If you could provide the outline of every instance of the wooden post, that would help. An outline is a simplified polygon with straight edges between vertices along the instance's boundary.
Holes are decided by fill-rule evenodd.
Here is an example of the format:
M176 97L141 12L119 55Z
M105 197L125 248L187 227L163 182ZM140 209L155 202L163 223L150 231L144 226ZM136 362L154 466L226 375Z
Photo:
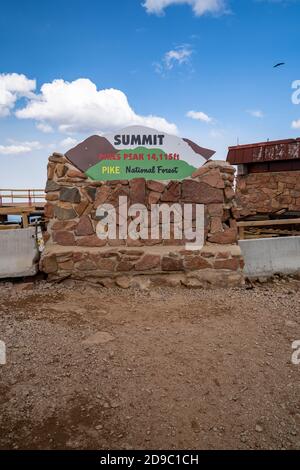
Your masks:
M241 226L239 226L239 238L240 240L244 240L245 238L245 228Z
M23 228L28 228L29 225L28 220L28 214L23 212L22 215Z

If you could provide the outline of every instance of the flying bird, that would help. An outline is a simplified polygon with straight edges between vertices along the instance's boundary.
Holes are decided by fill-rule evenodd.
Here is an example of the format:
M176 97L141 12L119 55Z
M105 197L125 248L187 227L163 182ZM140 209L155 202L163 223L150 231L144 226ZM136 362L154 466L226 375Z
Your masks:
M275 68L285 65L285 63L283 62L279 62L281 63L277 63L276 66L275 64L273 68Z

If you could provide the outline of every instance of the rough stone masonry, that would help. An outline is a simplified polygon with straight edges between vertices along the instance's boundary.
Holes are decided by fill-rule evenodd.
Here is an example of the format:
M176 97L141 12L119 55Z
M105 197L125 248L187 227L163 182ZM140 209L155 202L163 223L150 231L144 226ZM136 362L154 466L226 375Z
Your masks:
M286 171L282 172L254 173L238 176L237 181L236 194L241 218L246 217L250 215L263 214L267 215L276 213L282 210L300 212L300 171Z
M222 286L236 286L243 282L243 259L237 241L237 224L235 219L236 205L233 187L235 169L226 162L210 161L194 173L191 178L180 181L147 181L141 178L129 181L96 182L88 178L67 160L64 155L55 153L49 159L46 192L45 216L48 220L46 239L46 247L40 262L41 270L48 274L50 279L69 277L76 279L88 279L106 287L118 286L124 288L134 286L146 288L152 285L184 286L191 287ZM100 240L96 234L96 210L101 205L107 203L117 207L120 196L127 196L129 204L141 203L147 206L150 211L151 204L197 203L205 205L205 244L202 250L190 251L185 249L185 240L171 239L146 240L138 239ZM171 223L171 234L174 228Z

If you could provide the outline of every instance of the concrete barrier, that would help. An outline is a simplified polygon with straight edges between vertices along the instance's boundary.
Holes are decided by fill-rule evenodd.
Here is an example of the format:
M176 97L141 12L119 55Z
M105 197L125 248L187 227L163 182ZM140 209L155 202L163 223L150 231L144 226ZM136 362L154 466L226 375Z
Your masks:
M249 277L270 276L276 273L289 274L300 272L300 237L292 236L293 237L272 238L264 239L242 240L239 242L245 262L244 274Z
M24 229L8 230L0 231L0 278L31 276L36 274L38 270L39 253L36 241L35 232L35 228Z

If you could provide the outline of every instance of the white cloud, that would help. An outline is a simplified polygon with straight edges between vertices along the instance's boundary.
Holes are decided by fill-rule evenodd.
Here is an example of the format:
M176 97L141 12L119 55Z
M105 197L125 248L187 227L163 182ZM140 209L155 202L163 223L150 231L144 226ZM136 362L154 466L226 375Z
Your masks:
M292 128L295 129L300 129L300 119L298 120L294 120L292 123Z
M8 145L0 145L0 154L3 155L16 155L21 154L28 153L34 150L37 150L42 148L42 146L39 142L35 141L31 141L33 142L12 142Z
M172 5L181 4L187 4L191 6L196 16L201 16L207 13L217 14L226 12L226 7L225 0L147 0L142 4L146 9L147 13L152 13L160 15L164 13L164 10L168 7Z
M177 134L177 127L163 118L151 115L147 116L143 116L136 114L129 104L127 97L122 91L115 89L106 89L98 90L95 84L88 79L81 78L71 82L67 82L61 79L54 80L53 82L43 84L41 88L41 93L30 100L24 108L17 111L16 116L21 119L31 119L35 120L39 123L47 124L53 127L58 127L59 131L67 133L80 132L97 132L101 133L132 125L142 125L152 127L173 134Z
M70 137L68 137L64 139L58 144L59 149L68 149L73 147L78 143L77 139Z
M167 69L172 69L176 63L177 64L181 65L187 63L188 63L192 54L192 50L185 46L181 46L177 48L178 49L168 51L165 55L164 57L164 61Z
M251 115L253 117L258 118L262 118L264 117L264 113L260 110L247 110L247 113Z
M36 81L28 79L25 75L21 74L14 73L10 74L0 74L0 117L8 116L14 107L17 100L22 97L33 97L33 92L36 87Z
M165 72L171 71L175 66L190 65L191 63L191 58L193 51L189 45L180 45L174 49L166 52L162 58L161 62L154 63L155 68L156 72L162 75L165 75Z
M36 124L36 128L42 132L45 133L52 133L54 131L52 127L48 124L43 122L40 122Z
M209 117L208 115L203 112L199 111L194 111L190 110L192 111L187 112L186 116L192 119L197 120L204 122L209 123L213 122L213 118Z

